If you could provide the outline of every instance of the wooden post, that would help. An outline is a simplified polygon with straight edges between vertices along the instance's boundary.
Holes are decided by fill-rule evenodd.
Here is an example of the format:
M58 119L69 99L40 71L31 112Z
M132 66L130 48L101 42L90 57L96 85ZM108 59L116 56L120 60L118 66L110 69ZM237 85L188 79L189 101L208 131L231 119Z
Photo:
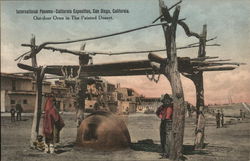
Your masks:
M184 98L183 90L179 72L178 69L178 65L176 47L176 28L178 20L178 18L180 10L180 6L177 6L174 12L173 17L171 24L172 25L163 25L164 34L165 34L167 53L168 59L166 65L167 63L165 70L165 75L168 79L170 82L172 89L173 100L174 106L173 120L172 129L171 141L170 152L170 159L173 160L180 160L182 157L182 151L184 132L185 117ZM165 8L161 6L160 5L161 9L167 9ZM167 17L163 16L167 19Z
M197 72L199 73L195 73L188 75L183 74L183 75L192 80L195 86L196 92L196 117L195 124L196 122L195 135L194 149L202 149L204 146L205 127L205 117L203 112L204 108L204 93L203 76L203 72L201 71ZM201 34L200 33L199 43L198 58L205 58L206 54L205 48L206 44L207 30L207 26L205 25L203 25L203 30Z
M195 149L200 149L204 147L204 140L205 122L205 117L203 112L204 102L204 96L203 81L203 77L202 72L198 72L200 73L189 75L183 75L185 76L193 81L194 85L195 85L196 93L196 117L195 124L196 122L195 135L195 144L194 142Z
M80 128L81 123L84 119L85 103L86 94L87 90L87 78L85 77L81 77L80 79L79 77L76 83L76 86L78 86L76 100L77 98L76 117L77 131L77 135L76 142L79 142L81 137L80 134ZM90 56L86 54L87 55L83 55L79 56L79 61L80 69L83 66L87 65L89 62Z
M77 127L79 127L84 118L85 102L86 93L87 87L86 80L84 79L80 79L78 82L79 89L77 93L77 109L76 113L77 121Z
M33 142L36 141L37 136L39 133L39 128L41 115L42 111L41 112L42 98L42 83L44 75L42 68L37 69L39 70L34 71L34 75L36 82L36 100L34 109L34 113L32 125L31 132L30 146L33 147L34 147ZM36 49L35 48L35 37L32 37L31 41L31 45L34 47L31 47L31 53L34 53ZM37 64L36 55L32 55L31 59L32 63L32 67L37 67Z
M77 102L77 111L76 115L77 119L77 127L79 127L81 123L84 118L85 102L87 87L87 78L80 78L78 81L78 85ZM89 55L83 55L79 56L79 64L80 66L84 66L88 64L90 58Z
M204 147L205 123L205 117L203 112L204 106L204 92L203 77L203 73L201 70L200 72L194 75L192 79L195 85L196 89L196 127L195 132L196 136L194 146L195 144L195 149L200 149ZM205 25L203 25L203 30L199 40L199 46L198 57L200 57L201 58L206 56L206 51L205 51L207 32L207 26Z
M205 25L207 24L203 25L203 30L201 36L200 34L199 45L198 57L205 57L206 56L206 52L205 49L206 45L207 31L207 25Z

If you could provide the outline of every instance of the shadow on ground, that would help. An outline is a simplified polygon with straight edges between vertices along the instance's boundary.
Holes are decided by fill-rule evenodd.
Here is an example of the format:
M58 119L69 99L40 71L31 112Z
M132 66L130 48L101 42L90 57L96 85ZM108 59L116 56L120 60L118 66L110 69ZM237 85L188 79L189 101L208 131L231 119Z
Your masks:
M26 121L30 120L26 118L21 120L19 121Z
M70 143L66 143L62 145L58 145L57 148L58 149L54 152L57 154L59 154L73 150L71 149L74 148L75 144L75 142L68 142Z
M140 140L136 143L131 143L130 148L133 150L137 151L152 152L161 153L161 145L157 144L154 143L153 140L149 139L144 139L146 140ZM183 154L186 155L192 155L196 154L201 155L206 155L210 153L206 150L194 150L194 146L192 145L183 145ZM206 144L205 147L207 146Z
M161 151L161 146L159 144L155 144L152 139L146 139L144 140L140 140L136 143L131 143L130 147L132 150L139 151L151 152L155 152L160 153Z
M210 153L208 151L203 149L199 150L195 150L193 145L183 145L183 154L186 155L196 155L194 154L198 155L196 154L201 155L207 155ZM208 143L207 145L206 143L204 148L208 145Z

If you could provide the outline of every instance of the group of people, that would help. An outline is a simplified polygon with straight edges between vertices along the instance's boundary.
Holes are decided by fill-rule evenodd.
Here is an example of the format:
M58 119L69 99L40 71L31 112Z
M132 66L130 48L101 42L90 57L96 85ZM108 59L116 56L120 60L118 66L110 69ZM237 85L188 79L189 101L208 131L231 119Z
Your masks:
M48 97L45 103L44 110L45 111L43 120L43 136L41 135L39 135L38 134L37 139L34 143L34 147L35 145L36 149L44 151L46 153L54 153L55 151L55 144L60 142L60 132L65 125L64 122L56 108L56 101L54 97L52 96L50 97ZM44 135L45 140L43 142L43 137Z
M23 109L21 105L22 104L17 103L19 104L16 104L15 108L11 108L10 112L11 116L11 122L19 121L23 120L21 118L22 111L23 113Z
M216 118L216 127L219 128L224 127L224 115L222 111L220 113L220 110L217 110L217 112L215 116Z

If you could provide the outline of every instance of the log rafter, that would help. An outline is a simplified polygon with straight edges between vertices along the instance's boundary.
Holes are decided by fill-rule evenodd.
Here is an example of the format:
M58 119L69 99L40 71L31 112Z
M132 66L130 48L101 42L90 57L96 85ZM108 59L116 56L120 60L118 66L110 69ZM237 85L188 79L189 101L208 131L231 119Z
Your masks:
M89 54L87 55L106 55L110 56L115 55L134 54L144 53L155 52L159 52L166 51L166 49L154 49L150 50L132 51L128 51L114 52L110 52L92 51L78 51L66 49L53 47L51 46L46 46L42 49L48 50L52 50L53 52L57 51L61 53L66 53L78 56ZM184 46L178 47L175 49L179 50L183 49L196 48L200 46L196 44L198 43L194 43ZM29 55L31 52L32 51L28 51L16 58L15 61L16 61L24 57L24 59L29 59ZM24 47L31 47L38 48L38 46L33 46L30 44L20 44ZM205 46L220 46L220 44L219 44L213 43L215 44L208 44ZM211 39L206 40L207 42L213 40L213 38Z
M166 66L167 58L163 58L154 54L150 53L148 56L150 60L129 61L110 63L87 65L83 66L81 71L80 76L115 76L128 75L126 76L133 75L146 75L146 73L151 74L155 72L163 74L162 70ZM242 63L210 63L210 61L198 61L196 58L180 57L178 59L178 67L181 73L186 73L191 74L196 73L200 71L215 71L228 70L232 70L238 67ZM58 75L59 76L63 76L61 69L67 67L69 72L73 68L73 75L76 76L80 65L68 65L64 66L56 65L48 65L45 69L45 73L50 74ZM34 67L20 63L18 63L18 67L26 70L33 71L38 70L38 67ZM157 63L160 67L159 71L152 68L151 62ZM208 56L208 60L210 60ZM128 74L124 73L128 72Z

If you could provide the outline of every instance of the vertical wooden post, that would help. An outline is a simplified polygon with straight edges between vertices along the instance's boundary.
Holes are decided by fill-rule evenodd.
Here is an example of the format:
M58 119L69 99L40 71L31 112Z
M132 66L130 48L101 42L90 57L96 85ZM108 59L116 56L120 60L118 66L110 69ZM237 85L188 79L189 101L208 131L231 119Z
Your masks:
M199 72L199 73L193 75L192 77L192 81L194 82L196 89L196 127L195 132L196 136L194 146L195 144L195 149L200 149L204 147L205 123L205 117L203 112L204 106L204 93L203 76L203 72ZM199 42L199 46L198 57L202 57L201 58L206 56L206 52L205 50L206 44L207 30L207 26L205 25L203 25L203 30L200 36Z
M87 89L87 78L83 78L83 79L78 80L78 86L79 90L78 88L77 99L77 111L76 115L77 119L77 127L79 127L81 123L84 118L85 102L86 95ZM79 65L82 66L87 65L89 61L90 58L89 55L83 55L79 56Z
M77 120L77 127L79 127L84 118L85 102L85 94L87 89L87 85L85 79L82 79L78 81L79 89L77 95L77 110L76 114Z
M41 67L37 73L36 81L37 87L37 94L36 92L37 98L37 116L36 129L36 133L39 134L39 127L41 118L42 110L42 86L44 75L43 67Z
M201 36L200 34L199 45L198 57L205 57L206 55L206 51L205 50L206 44L207 30L207 26L205 23L203 26L203 30Z
M181 159L182 155L182 151L184 132L185 117L184 98L183 90L179 72L178 69L177 53L176 48L176 29L180 10L180 6L177 6L174 12L172 20L171 25L164 25L163 28L165 36L166 41L167 55L168 57L165 70L165 75L168 79L170 82L172 89L173 100L174 106L173 120L172 129L170 152L170 159L173 160L177 160Z
M200 149L204 147L205 126L205 117L203 112L204 108L204 93L203 76L203 72L201 71L202 72L195 73L188 75L182 74L186 77L192 80L195 86L196 92L196 117L195 124L196 122L195 135L195 144L194 142L195 149ZM206 52L205 50L206 44L207 30L207 26L205 25L203 25L203 30L201 34L200 35L199 44L198 57L201 58L206 56Z
M194 74L192 79L194 83L196 91L196 115L197 113L196 118L196 123L198 122L198 118L200 109L200 107L203 107L204 105L204 94L203 79L203 72L198 72L200 73Z
M34 72L34 76L36 81L36 100L34 109L34 113L31 132L30 146L32 147L34 146L33 143L36 139L38 134L39 134L39 128L41 115L42 111L41 112L42 98L42 83L44 74L42 68L38 68L38 70ZM31 45L32 45L31 49L31 57L32 65L33 67L37 67L37 64L36 55L32 54L33 53L34 53L36 49L35 48L35 38L34 35L31 39Z

